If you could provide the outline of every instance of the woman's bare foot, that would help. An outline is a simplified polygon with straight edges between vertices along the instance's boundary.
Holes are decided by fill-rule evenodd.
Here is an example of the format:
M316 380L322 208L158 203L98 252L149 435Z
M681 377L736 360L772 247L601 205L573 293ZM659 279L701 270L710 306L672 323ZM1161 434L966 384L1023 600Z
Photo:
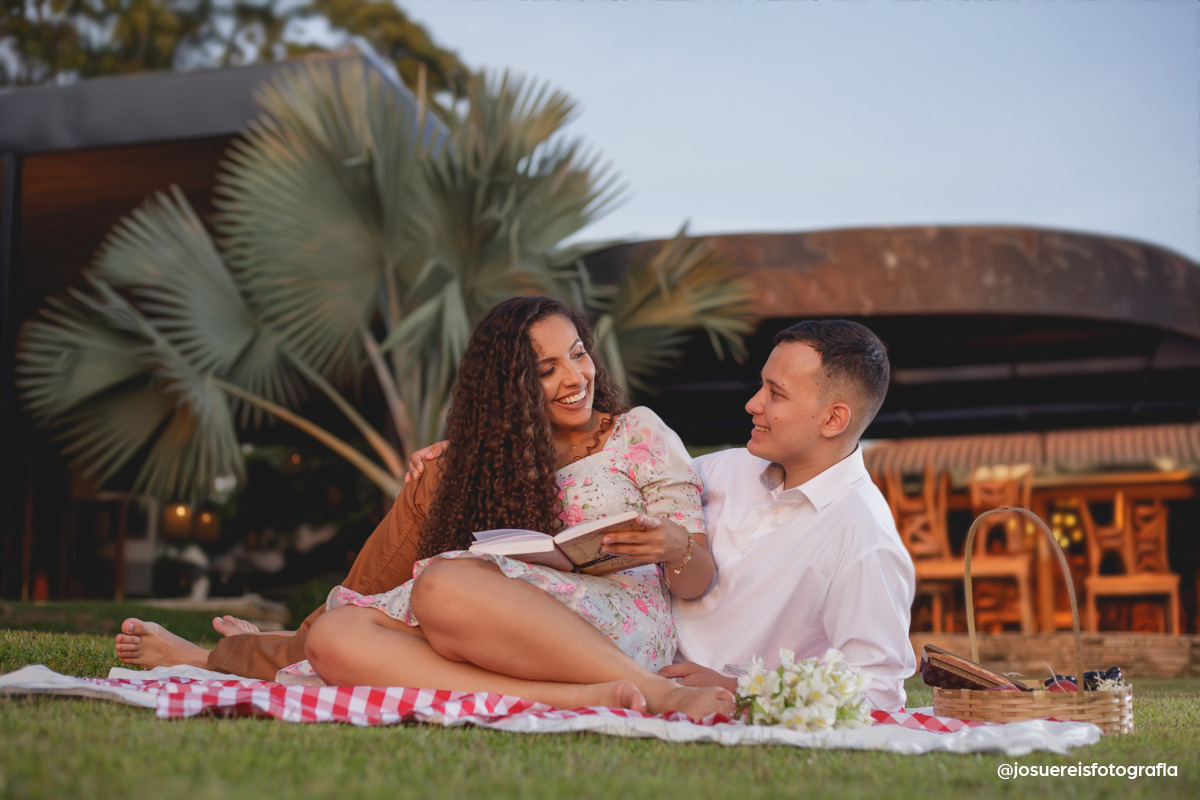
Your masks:
M121 624L122 633L117 635L115 641L116 654L122 663L151 668L161 666L189 665L206 669L209 651L170 632L157 623L128 618Z
M645 693L650 713L661 714L678 711L695 720L700 720L712 714L718 713L733 717L735 709L735 698L727 689L716 687L686 687L671 681L665 681L665 686L657 683Z
M231 615L226 615L222 617L217 617L213 619L212 624L214 629L223 636L227 637L249 633L259 633L260 629L254 624Z

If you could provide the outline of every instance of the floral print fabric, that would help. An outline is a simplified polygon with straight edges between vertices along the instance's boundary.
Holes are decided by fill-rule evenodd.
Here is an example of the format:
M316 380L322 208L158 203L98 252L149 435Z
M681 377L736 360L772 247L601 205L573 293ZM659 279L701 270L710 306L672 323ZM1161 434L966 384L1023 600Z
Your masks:
M706 531L700 502L701 482L678 436L650 409L638 406L619 417L604 448L561 469L558 474L563 527L631 509L672 520L694 534ZM415 563L414 577L435 559L478 558L494 562L507 577L525 581L550 594L614 641L630 657L653 672L672 662L678 637L657 565L646 565L602 576L567 573L505 557L454 551ZM376 608L409 625L419 625L410 605L412 581L387 592L365 596L339 585L329 594L328 607L355 605ZM288 682L307 682L312 675L305 662L281 671L279 678Z

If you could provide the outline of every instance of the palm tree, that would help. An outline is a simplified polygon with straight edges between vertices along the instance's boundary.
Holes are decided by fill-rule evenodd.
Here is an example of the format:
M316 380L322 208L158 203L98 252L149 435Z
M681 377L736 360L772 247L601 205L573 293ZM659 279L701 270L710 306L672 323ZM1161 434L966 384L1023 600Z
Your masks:
M559 133L574 109L567 96L530 81L476 76L467 88L467 103L448 114L446 126L377 73L354 66L309 65L276 78L259 93L262 115L231 148L217 183L217 212L211 232L176 188L149 201L114 227L87 276L89 289L53 299L19 344L19 381L27 407L40 423L57 427L76 466L101 483L139 463L131 490L166 500L205 498L217 476L242 473L237 429L269 415L299 427L347 459L388 494L399 492L408 451L438 438L458 359L477 320L500 299L534 291L564 297L598 318L599 338L619 380L634 385L673 356L693 329L705 329L716 347L741 355L741 337L751 329L745 287L723 275L704 245L679 237L612 287L591 284L580 259L600 246L561 246L620 198L621 189L605 164ZM314 389L335 404L373 455L307 419L299 410ZM387 434L366 421L343 391L371 379L387 400Z

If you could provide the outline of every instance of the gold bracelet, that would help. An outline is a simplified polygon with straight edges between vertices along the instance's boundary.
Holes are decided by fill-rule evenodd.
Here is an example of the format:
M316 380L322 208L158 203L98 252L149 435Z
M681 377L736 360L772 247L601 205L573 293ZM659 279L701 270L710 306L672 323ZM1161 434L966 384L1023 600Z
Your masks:
M678 567L672 567L670 572L676 575L680 574L691 559L693 554L694 542L693 534L689 532L687 538L687 544L684 556ZM669 576L666 569L668 562L664 562L664 576L666 587L669 591L671 585Z

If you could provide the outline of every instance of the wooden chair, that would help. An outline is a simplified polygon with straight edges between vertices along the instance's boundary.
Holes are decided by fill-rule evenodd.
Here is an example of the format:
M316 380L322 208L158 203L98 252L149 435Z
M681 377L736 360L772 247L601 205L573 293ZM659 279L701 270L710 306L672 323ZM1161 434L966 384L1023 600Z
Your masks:
M1035 620L1032 586L1036 540L1027 535L1025 520L1018 513L992 515L977 532L972 557L972 576L975 581L976 618L980 627L996 629L1012 623L1018 625L1023 633L1033 633ZM997 467L991 470L974 470L968 485L971 509L975 518L986 511L1007 507L1029 508L1032 500L1032 469L1019 470L1006 467ZM1011 595L1008 590L1010 586L1015 590Z
M1165 602L1165 618L1163 628L1173 634L1179 633L1179 575L1170 572L1167 560L1167 508L1161 499L1129 502L1124 492L1118 491L1114 500L1112 525L1096 526L1086 502L1080 502L1080 510L1085 528L1088 552L1088 574L1085 579L1086 605L1086 631L1095 632L1099 629L1098 599L1104 597L1162 597Z
M953 598L955 586L963 579L963 559L952 556L946 523L949 476L945 473L936 473L932 465L926 463L921 488L915 495L906 492L900 470L888 469L883 476L886 497L891 508L901 539L913 560L917 583L916 594L931 596L932 632L941 633L945 628L945 613L946 597Z

